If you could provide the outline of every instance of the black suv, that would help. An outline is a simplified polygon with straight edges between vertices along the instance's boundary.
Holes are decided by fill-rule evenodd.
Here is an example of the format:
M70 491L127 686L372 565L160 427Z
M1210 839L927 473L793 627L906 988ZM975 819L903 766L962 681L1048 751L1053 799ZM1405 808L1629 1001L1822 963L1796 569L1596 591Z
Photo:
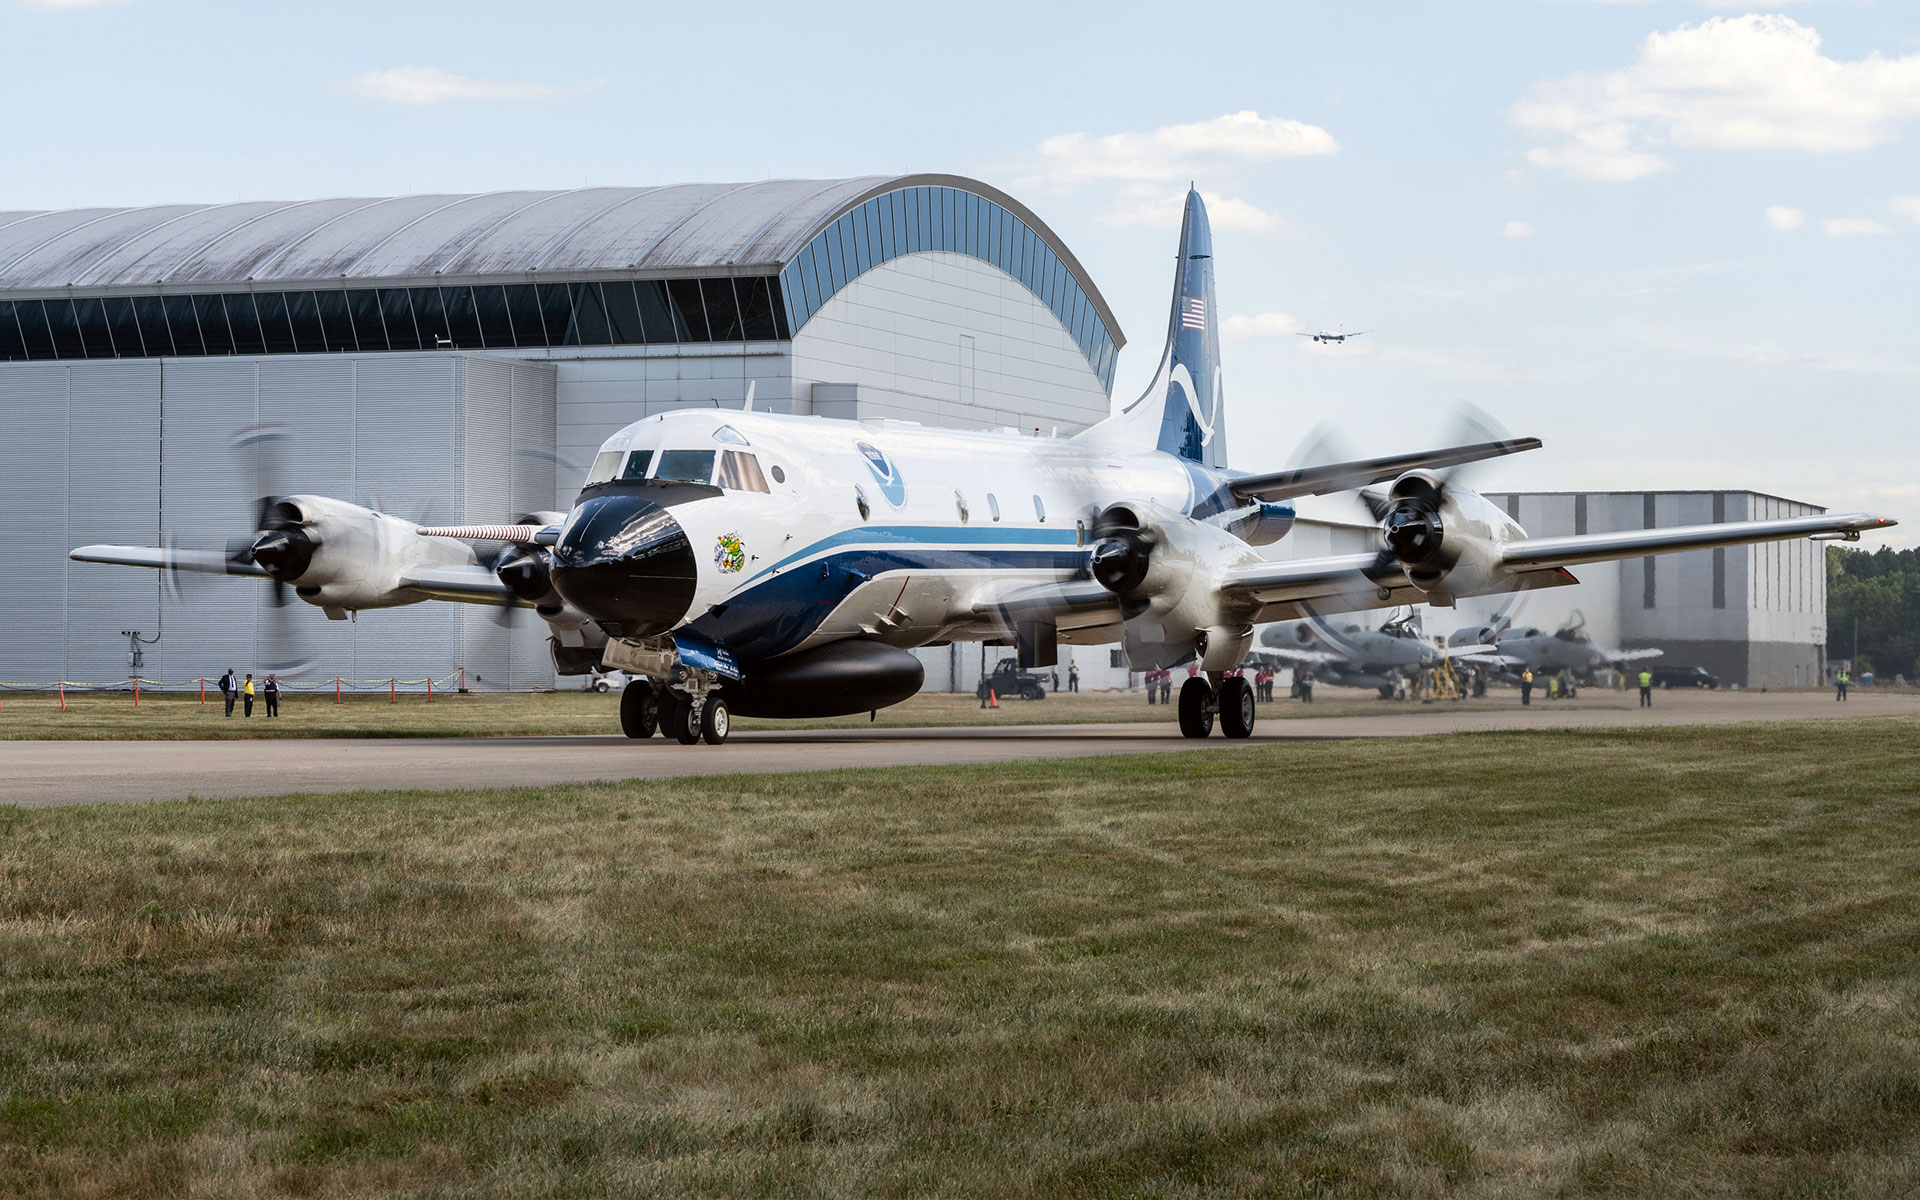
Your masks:
M1665 688L1679 688L1683 687L1717 689L1719 680L1703 668L1696 666L1651 667L1651 673L1654 686Z
M1000 661L991 674L986 677L986 681L997 697L1010 698L1016 695L1027 700L1037 700L1045 698L1042 676L1020 668L1017 659L1007 658Z

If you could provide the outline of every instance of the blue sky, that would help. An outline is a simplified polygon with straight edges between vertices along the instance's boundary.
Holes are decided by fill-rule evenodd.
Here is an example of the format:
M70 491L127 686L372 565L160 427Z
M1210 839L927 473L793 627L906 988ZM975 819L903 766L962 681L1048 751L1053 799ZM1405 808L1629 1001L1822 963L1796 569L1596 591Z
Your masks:
M652 6L590 3L278 5L0 1L13 106L0 209L946 170L979 177L1014 192L1061 233L1110 300L1128 336L1115 395L1129 400L1151 371L1164 323L1180 192L1190 177L1212 198L1235 466L1276 468L1316 423L1334 423L1356 453L1401 451L1447 436L1449 406L1468 400L1548 447L1480 474L1486 488L1745 487L1903 518L1894 544L1920 542L1920 488L1910 455L1920 426L1920 334L1914 327L1920 244L1920 14L1912 4L1807 1L1774 7L1538 0L1474 4ZM1375 331L1343 348L1314 348L1292 330L1343 325Z

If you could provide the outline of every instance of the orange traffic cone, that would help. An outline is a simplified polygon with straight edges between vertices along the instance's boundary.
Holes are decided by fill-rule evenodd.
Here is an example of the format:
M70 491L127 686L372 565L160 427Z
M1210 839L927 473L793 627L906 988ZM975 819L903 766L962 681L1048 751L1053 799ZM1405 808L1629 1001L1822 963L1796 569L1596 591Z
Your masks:
M989 691L989 699L988 708L998 708L997 695L992 688Z

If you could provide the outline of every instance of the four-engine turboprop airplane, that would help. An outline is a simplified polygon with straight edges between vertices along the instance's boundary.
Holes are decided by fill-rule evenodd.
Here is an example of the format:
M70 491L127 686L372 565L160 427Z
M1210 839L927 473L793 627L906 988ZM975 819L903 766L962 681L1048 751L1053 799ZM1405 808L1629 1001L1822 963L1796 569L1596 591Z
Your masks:
M1255 652L1311 668L1320 680L1333 685L1377 688L1384 699L1393 695L1398 684L1447 659L1494 652L1494 644L1464 645L1437 644L1423 635L1418 614L1410 613L1389 620L1373 631L1351 622L1340 627L1312 612L1302 619L1271 624L1262 629Z
M78 560L264 575L335 611L438 598L532 606L555 627L555 663L564 674L614 667L638 676L622 697L622 729L636 738L662 730L684 743L725 741L731 714L798 717L855 713L898 703L919 690L923 670L910 648L959 640L1014 641L1025 665L1054 664L1059 644L1122 643L1135 670L1199 663L1178 701L1183 734L1247 737L1256 720L1252 685L1224 673L1243 662L1259 622L1300 617L1306 605L1342 612L1565 584L1579 563L1817 534L1852 536L1893 522L1859 513L1538 540L1448 473L1461 464L1538 447L1537 439L1506 440L1258 475L1228 471L1210 238L1201 197L1188 194L1167 341L1153 383L1136 403L1070 440L737 411L680 410L636 422L606 440L571 511L558 521L536 513L517 525L426 528L409 548L379 515L319 497L284 497L252 544L197 560L154 548L87 546L72 553ZM1270 562L1256 550L1285 536L1296 521L1295 498L1383 485L1376 552ZM489 563L474 543L506 542L514 549Z

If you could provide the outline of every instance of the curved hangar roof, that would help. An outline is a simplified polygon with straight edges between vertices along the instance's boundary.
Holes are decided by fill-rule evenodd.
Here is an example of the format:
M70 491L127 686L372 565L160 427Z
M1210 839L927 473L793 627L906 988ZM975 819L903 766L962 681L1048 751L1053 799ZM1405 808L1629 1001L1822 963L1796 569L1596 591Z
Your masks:
M899 254L943 250L981 257L1022 280L1060 319L1104 379L1124 338L1108 305L1075 257L1049 228L1018 201L981 182L945 174L665 186L29 212L0 212L0 296L13 300L431 286L465 283L528 284L708 276L777 275L784 286L787 328L796 329L850 278Z

